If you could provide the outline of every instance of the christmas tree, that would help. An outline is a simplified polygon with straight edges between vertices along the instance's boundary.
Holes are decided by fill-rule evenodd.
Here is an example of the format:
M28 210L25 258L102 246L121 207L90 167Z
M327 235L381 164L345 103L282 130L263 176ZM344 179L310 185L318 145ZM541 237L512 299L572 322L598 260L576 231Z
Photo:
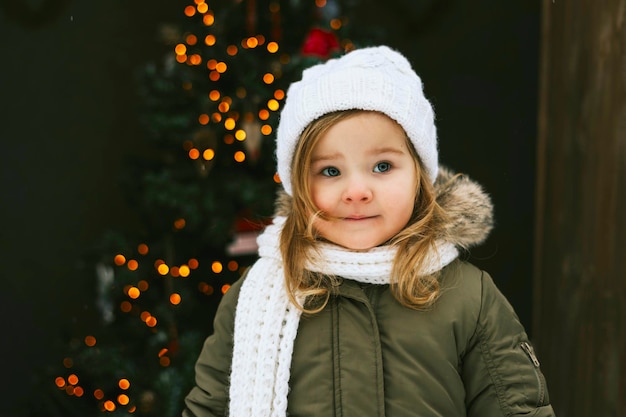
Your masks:
M138 220L137 233L111 232L87 254L88 272L97 283L94 305L101 319L89 334L71 339L66 357L47 383L55 385L52 399L41 406L47 415L89 416L102 414L170 417L180 415L184 397L193 384L193 367L204 339L210 334L212 317L223 293L256 258L255 235L270 219L280 179L275 174L273 134L287 87L308 66L354 47L348 36L346 12L350 6L329 0L294 0L284 1L226 0L208 4L203 0L195 0L181 11L181 24L162 28L163 41L171 44L171 52L162 61L146 65L138 76L146 135L144 150L130 164L122 183Z

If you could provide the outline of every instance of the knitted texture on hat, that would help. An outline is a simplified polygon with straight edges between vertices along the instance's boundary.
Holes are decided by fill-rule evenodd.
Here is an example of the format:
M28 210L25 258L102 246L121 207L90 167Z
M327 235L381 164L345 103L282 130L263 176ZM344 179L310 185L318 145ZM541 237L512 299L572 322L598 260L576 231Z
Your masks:
M400 124L414 146L430 179L434 182L438 171L438 155L436 129L434 122L434 113L432 107L424 95L421 80L404 56L386 46L379 46L355 50L335 59L311 67L303 71L302 79L289 87L277 129L276 146L277 170L285 191L292 195L291 172L292 161L297 143L306 126L323 115L335 111L357 109L382 112Z
M260 257L248 272L241 288L235 314L234 343L229 392L230 396L229 415L233 417L286 417L291 362L294 344L301 314L300 310L290 302L285 285L279 244L281 231L286 219L277 215L272 225L268 226L258 239ZM388 246L377 247L365 252L356 252L330 244L320 244L317 256L306 268L314 271L373 284L388 284L396 252L395 248ZM450 263L459 255L453 243L437 242L437 254L431 254L424 266L423 273L434 273ZM301 304L304 299L297 299Z

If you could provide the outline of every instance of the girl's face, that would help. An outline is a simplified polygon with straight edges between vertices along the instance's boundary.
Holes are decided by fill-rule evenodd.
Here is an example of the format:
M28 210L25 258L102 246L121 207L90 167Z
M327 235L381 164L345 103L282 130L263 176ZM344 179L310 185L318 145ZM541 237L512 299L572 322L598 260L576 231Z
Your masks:
M385 115L374 112L362 112L338 122L326 131L312 150L311 167L309 174L309 186L314 203L329 219L316 218L313 225L320 236L338 245L355 250L366 250L382 244L394 236L406 226L413 212L417 183L417 165L408 147L404 130L394 121Z

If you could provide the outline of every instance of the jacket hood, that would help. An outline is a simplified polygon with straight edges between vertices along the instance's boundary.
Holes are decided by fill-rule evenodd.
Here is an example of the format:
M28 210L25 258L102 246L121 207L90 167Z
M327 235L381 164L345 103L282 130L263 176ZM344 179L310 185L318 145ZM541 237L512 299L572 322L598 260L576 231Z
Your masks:
M458 174L440 165L437 178L434 184L437 202L443 209L448 217L444 240L461 249L468 249L485 241L493 227L493 206L489 196L480 185L463 174ZM276 202L275 215L280 216L285 216L290 212L292 197L282 190L278 194Z

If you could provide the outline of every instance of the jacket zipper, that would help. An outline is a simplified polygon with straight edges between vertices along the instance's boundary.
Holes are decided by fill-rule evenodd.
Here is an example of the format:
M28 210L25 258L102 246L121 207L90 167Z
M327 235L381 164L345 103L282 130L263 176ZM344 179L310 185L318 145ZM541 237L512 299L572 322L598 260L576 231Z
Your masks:
M532 347L528 342L523 342L519 345L527 355L531 361L534 366L533 368L535 373L537 380L539 392L538 406L541 406L543 404L545 393L544 385L543 385L541 377L539 373L540 363L536 356Z

